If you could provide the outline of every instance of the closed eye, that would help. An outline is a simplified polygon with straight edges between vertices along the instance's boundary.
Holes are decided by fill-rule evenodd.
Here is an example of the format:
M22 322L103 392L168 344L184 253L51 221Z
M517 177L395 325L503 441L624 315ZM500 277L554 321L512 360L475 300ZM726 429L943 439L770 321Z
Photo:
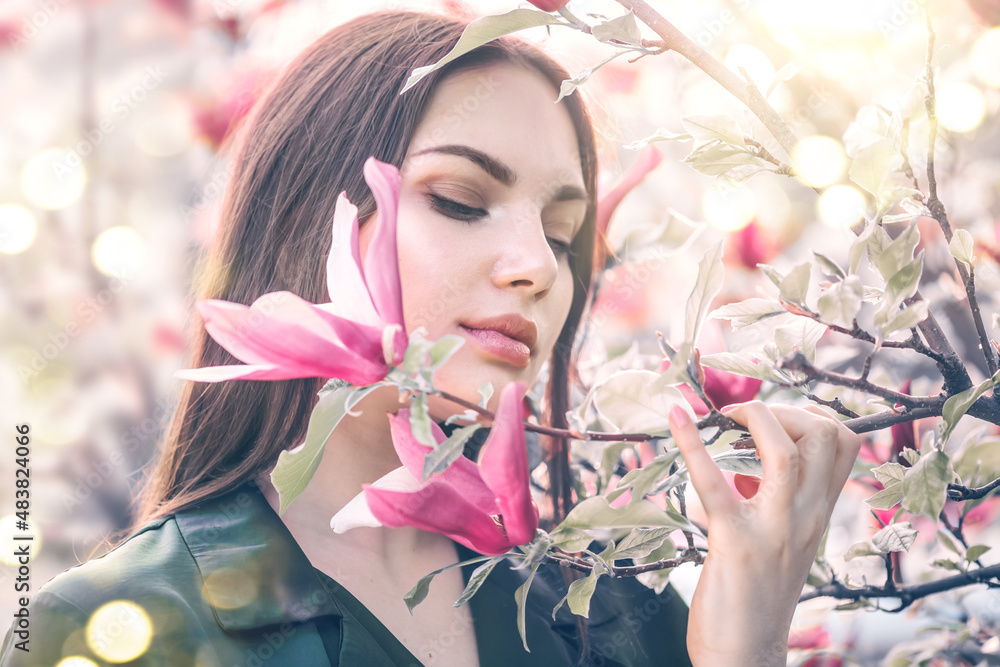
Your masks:
M432 207L441 214L454 219L470 222L484 218L488 215L488 211L473 207L468 206L430 192L429 197Z

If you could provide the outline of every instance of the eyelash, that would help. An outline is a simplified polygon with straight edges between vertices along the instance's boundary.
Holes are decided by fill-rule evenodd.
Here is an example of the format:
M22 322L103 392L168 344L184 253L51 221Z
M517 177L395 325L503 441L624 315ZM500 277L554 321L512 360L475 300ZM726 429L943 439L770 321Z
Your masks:
M462 204L432 193L429 196L432 208L448 217L470 223L479 220L488 215L487 211ZM571 260L575 259L577 254L570 243L549 237L546 238L553 250L566 256Z

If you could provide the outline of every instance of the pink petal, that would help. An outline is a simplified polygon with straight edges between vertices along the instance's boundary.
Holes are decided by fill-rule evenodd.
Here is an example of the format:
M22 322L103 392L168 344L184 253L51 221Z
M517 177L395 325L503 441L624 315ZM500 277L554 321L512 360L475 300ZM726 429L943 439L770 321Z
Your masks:
M598 200L596 227L599 239L605 238L612 215L619 204L629 192L643 180L647 174L658 166L663 159L663 153L653 145L648 145L642 149L636 160L616 182L606 194L602 193Z
M345 193L341 193L338 198L332 222L332 240L330 253L327 262L327 284L329 296L332 303L331 311L340 316L367 325L376 326L380 323L362 272L359 245L357 208L347 198Z
M370 510L363 490L331 518L331 527L334 533L343 533L358 527L378 527L382 525ZM416 491L421 487L421 483L405 468L401 467L395 469L375 481L370 487L395 491L410 492Z
M434 475L431 479L439 479L454 488L482 513L497 515L500 511L495 501L493 492L489 489L481 477L479 467L463 455L441 473ZM431 449L418 441L412 434L409 420L410 416L409 410L403 409L396 415L388 415L391 435L396 452L403 466L417 479L423 479L424 457ZM442 442L446 439L444 433L436 424L432 423L432 431L437 442Z
M504 387L490 434L480 453L479 460L480 473L484 482L495 495L510 544L517 545L528 543L535 537L538 524L538 510L532 501L530 493L527 449L524 428L524 410L523 399L525 388L524 383L511 383Z
M398 168L370 157L364 164L364 176L376 200L378 212L377 220L378 224L364 260L364 278L368 286L375 309L384 324L404 324L397 250L397 217L400 186L400 177ZM405 349L406 337L403 332L403 346Z
M505 553L514 545L505 535L489 514L484 513L459 490L444 482L441 477L436 476L419 491L408 493L378 489L366 485L364 492L373 515L386 527L412 526L422 530L443 534L473 550L486 555L497 555Z
M256 380L274 380L291 379L300 376L292 375L287 375L288 370L272 364L262 364L258 365L231 365L196 368L179 370L174 373L174 377L184 380L203 382L219 382L237 379Z
M356 324L342 320L334 323L331 316L318 310L315 306L290 293L273 293L260 298L250 307L217 300L202 301L199 305L208 333L221 345L240 360L257 365L272 365L278 367L267 379L284 379L310 377L338 377L354 384L369 384L382 378L388 370L381 359L380 345L366 339L381 336L377 330L359 328ZM341 332L359 352L347 348L340 339ZM253 379L266 379L259 375Z

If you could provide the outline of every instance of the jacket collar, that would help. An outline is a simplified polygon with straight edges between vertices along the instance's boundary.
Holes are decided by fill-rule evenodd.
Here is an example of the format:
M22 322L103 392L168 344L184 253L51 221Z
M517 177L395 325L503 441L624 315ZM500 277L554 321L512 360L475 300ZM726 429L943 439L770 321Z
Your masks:
M200 571L205 599L212 607L221 627L227 630L244 630L288 622L299 622L325 615L342 616L342 610L323 585L318 573L254 483L250 482L230 493L174 515L176 523Z

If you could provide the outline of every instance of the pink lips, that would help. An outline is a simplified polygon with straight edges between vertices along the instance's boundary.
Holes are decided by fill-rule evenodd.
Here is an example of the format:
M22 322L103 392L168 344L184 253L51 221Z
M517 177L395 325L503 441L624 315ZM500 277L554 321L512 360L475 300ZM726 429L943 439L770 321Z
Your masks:
M462 327L479 345L486 354L500 360L522 368L528 366L537 337L537 328L534 323L517 314L508 314L460 323Z

